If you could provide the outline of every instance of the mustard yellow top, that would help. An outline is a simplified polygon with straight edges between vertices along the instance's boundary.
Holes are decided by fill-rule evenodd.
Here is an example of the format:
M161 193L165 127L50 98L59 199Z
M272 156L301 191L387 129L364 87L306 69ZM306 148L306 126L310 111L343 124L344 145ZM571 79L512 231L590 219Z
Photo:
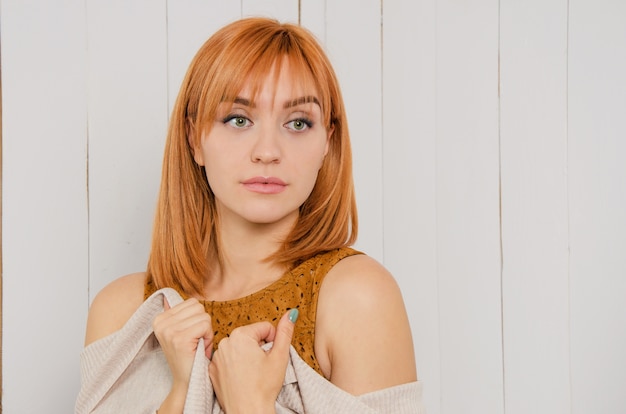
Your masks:
M299 317L296 323L292 344L302 359L308 363L312 368L322 375L314 350L315 328L318 295L323 279L331 268L343 258L361 253L353 249L345 247L327 252L321 253L307 260L285 273L280 279L261 290L245 297L227 301L203 301L204 308L211 317L214 331L214 350L222 338L226 337L237 327L261 321L269 321L275 324L285 312L293 308L299 308ZM145 300L156 291L152 279L147 279L145 289ZM183 292L178 292L184 297Z

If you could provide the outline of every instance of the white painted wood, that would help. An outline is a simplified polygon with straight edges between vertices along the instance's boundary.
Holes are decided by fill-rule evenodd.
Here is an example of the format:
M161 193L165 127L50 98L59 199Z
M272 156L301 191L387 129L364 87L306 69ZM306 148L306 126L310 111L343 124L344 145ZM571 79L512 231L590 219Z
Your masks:
M382 194L382 137L381 56L380 1L369 0L356 2L326 2L326 34L327 50L338 76L346 107L353 151L355 183L359 213L359 239L356 246L378 260L383 261ZM345 20L350 15L353 19Z
M198 50L207 39L221 27L241 17L241 4L237 2L226 2L219 0L178 0L167 2L167 26L168 92L169 98L168 115L171 114L172 109L183 79L189 65Z
M534 0L525 2L501 1L500 38L501 80L500 84L502 208L503 286L503 316L505 395L507 414L525 413L570 414L569 355L569 317L567 163L567 0L549 1Z
M384 252L384 263L396 278L402 290L412 327L419 378L426 384L424 398L429 414L440 413L440 388L439 325L436 237L436 153L436 77L435 0L424 0L409 2L395 0L383 3L383 160Z
M86 124L85 11L83 2L67 2L62 9L49 2L40 2L36 7L23 1L5 0L0 3L2 51L3 226L3 302L2 363L3 377L2 406L5 413L52 413L71 412L79 384L78 355L82 347L87 308L87 278L88 272L87 231Z
M90 229L90 298L112 280L125 274L144 270L147 262L153 217L160 174L167 119L167 56L166 1L140 0L129 3L123 0L103 2L94 0L87 3L88 62L89 68L89 207Z
M501 323L498 158L498 1L484 0L478 2L460 4L452 1L438 1L437 6L437 124L437 259L439 294L441 382L441 413L503 413L502 350Z
M78 387L78 362L89 299L111 279L145 268L168 116L185 69L198 47L215 29L242 15L259 14L303 23L326 44L343 88L353 141L361 231L358 247L385 263L402 287L414 334L419 373L424 382L428 413L526 413L623 413L626 406L626 312L623 303L626 292L626 172L623 116L626 112L626 4L615 0L528 2L405 0L327 2L311 0L177 1L156 0L67 2L61 7L42 0L0 2L3 102L3 407L7 413L71 412ZM502 287L500 283L500 172L502 203ZM498 102L498 51L501 58L501 98Z
M253 16L261 16L270 17L278 20L284 22L298 23L299 10L298 5L298 0L241 0L242 8L242 17Z
M569 4L569 77L568 100L570 236L571 344L572 414L596 413L617 414L626 412L626 309L624 305L626 296L626 146L624 121L626 110L626 2L605 0L593 3L573 0Z
M326 0L300 0L300 24L312 32L320 43L325 46L326 44Z

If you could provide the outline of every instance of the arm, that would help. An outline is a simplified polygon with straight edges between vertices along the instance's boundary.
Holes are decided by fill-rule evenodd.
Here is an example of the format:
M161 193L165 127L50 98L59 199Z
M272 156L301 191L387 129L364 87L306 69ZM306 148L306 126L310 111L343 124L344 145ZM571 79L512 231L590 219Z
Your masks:
M136 273L119 278L112 282L101 290L94 299L90 307L87 323L85 341L86 346L119 330L139 307L143 302L143 296L145 276L143 273Z
M400 291L395 281L386 269L370 257L359 255L343 259L328 273L321 287L318 304L316 327L315 352L324 374L337 386L354 395L358 395L417 380L413 344L408 319Z
M212 344L212 335L210 318L202 306L194 299L190 299L171 309L167 310L156 318L153 327L158 340L163 350L173 377L173 384L169 394L163 402L159 410L159 414L176 413L182 413L188 386L189 376L193 362L193 357L199 338L204 336L206 345L205 352L210 352ZM89 313L86 333L85 346L115 332L123 326L143 302L145 274L138 273L123 277L114 281L99 292L92 304ZM165 309L169 308L165 302Z

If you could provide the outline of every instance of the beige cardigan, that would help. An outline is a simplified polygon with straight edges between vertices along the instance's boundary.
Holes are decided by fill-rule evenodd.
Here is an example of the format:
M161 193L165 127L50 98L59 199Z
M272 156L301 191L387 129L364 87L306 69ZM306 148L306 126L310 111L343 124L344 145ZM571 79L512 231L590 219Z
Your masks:
M87 346L81 354L81 389L75 405L75 414L100 413L150 413L154 413L169 392L171 384L171 375L164 355L152 331L152 319L163 310L163 295L173 307L183 300L174 289L165 288L155 292L139 308L122 329ZM358 396L354 396L338 388L321 376L302 360L292 346L283 387L276 401L276 413L353 413L363 414L386 413L407 413L421 414L425 413L421 400L421 382L414 382ZM184 410L185 414L223 413L213 392L208 373L208 360L203 353L204 345L200 343L196 354Z

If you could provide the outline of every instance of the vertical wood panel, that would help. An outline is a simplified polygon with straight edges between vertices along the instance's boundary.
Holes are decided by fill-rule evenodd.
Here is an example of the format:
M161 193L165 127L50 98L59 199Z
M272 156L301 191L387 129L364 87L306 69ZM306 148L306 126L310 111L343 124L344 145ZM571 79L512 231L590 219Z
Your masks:
M498 1L484 0L477 2L438 1L437 6L437 242L439 289L442 413L471 413L494 414L503 412L502 355L500 284L498 112Z
M274 18L284 22L298 23L298 16L299 12L298 7L298 0L242 0L242 17L253 16L264 16Z
M326 46L326 0L300 0L300 24L315 34L318 40L322 45Z
M235 20L241 16L241 6L239 2L226 2L219 0L167 0L167 27L168 47L167 51L168 67L168 116L171 112L185 74L192 59L198 50L206 40L222 26Z
M425 383L425 403L430 414L440 413L440 376L436 239L436 87L435 0L423 0L411 2L392 0L383 2L383 157L384 255L385 264L397 279L402 291L411 323L419 378Z
M381 36L381 7L380 0L346 2L328 2L326 8L327 27L326 32L327 48L341 85L346 106L353 150L355 182L359 212L359 240L356 246L380 261L383 261L382 230L382 155ZM346 22L346 16L359 16Z
M78 355L82 347L87 307L87 260L86 117L86 88L84 2L67 0L62 8L48 2L18 1L5 0L1 3L3 102L3 296L3 408L6 413L72 412L74 399L79 387Z
M91 298L110 281L124 274L144 270L147 260L167 122L166 1L140 0L132 2L121 0L103 2L91 0L87 4L89 86L89 193Z
M593 2L571 0L569 20L569 118L569 164L570 223L571 348L572 414L597 413L620 414L626 411L626 309L624 304L626 296L626 146L624 122L626 111L626 2L608 0Z
M608 0L593 3L569 0L569 22L565 22L566 0L499 3L494 0L463 2L448 0L378 0L335 2L308 0L247 0L225 4L216 0L65 1L61 7L42 0L0 2L3 103L2 245L3 269L3 405L6 412L71 412L78 389L78 356L82 346L88 299L113 278L145 268L168 115L189 60L203 41L225 23L243 15L267 15L286 21L300 21L326 44L343 88L353 141L361 231L358 247L385 263L401 284L413 327L419 375L425 382L425 397L429 413L521 413L622 413L626 404L626 314L623 303L626 292L626 170L623 116L626 112L626 3ZM502 186L502 287L500 283L499 173ZM501 44L500 137L498 133L498 37ZM564 43L565 24L569 32L567 59ZM384 23L381 35L381 3L384 7ZM567 63L567 91L563 72Z
M2 272L3 266L2 257L3 253L2 240L3 242L2 233L3 235L2 226L2 196L3 192L2 187L2 147L2 142L0 142L0 359L2 356L2 338L3 326L2 322L3 318L2 309L3 311L2 296L3 295L2 288ZM0 140L2 140L2 78L1 80L2 74L2 58L0 52ZM2 410L2 392L3 384L2 369L0 365L0 413ZM1 28L1 21L0 26Z
M507 413L570 413L569 360L569 318L567 170L567 0L546 1L501 1L501 127L503 278L503 306L505 394Z

